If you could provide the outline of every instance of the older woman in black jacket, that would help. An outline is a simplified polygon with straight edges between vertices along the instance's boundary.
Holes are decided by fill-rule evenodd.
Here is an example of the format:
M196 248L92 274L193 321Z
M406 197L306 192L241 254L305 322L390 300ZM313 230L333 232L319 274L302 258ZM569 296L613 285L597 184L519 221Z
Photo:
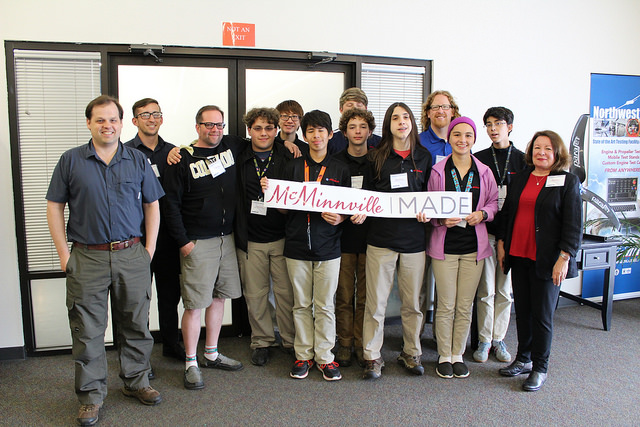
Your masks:
M535 134L526 150L525 159L529 167L515 176L510 184L506 200L500 215L501 225L498 235L498 259L506 273L511 268L518 339L517 356L511 365L498 371L504 376L514 376L531 373L523 385L524 391L538 391L545 382L552 338L553 315L557 302L562 281L577 276L576 254L579 248L582 232L581 203L578 177L565 171L569 164L570 156L560 136L552 131L540 131Z

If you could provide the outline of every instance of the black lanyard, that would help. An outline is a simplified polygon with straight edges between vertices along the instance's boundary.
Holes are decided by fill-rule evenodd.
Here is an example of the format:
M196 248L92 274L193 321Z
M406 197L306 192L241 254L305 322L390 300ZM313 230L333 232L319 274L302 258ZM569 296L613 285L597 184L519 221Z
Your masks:
M492 144L491 149L495 165L497 176L498 174L498 179L500 180L499 185L500 186L504 185L504 182L508 172L508 168L511 152L511 150L513 146L510 144L505 165L503 174L501 176L500 172L496 154L493 146Z
M307 213L307 224L308 246L309 250L313 249L312 248L311 239L310 214L311 213ZM310 181L310 174L308 165L305 159L304 164L304 178L305 182ZM326 166L322 166L322 167L315 181L321 183L326 170Z

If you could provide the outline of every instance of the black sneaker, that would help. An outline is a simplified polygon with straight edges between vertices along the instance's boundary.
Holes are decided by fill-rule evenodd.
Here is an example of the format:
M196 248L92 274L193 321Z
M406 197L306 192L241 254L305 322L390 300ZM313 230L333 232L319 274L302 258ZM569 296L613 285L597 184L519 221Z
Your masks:
M328 364L317 364L317 368L323 373L323 378L328 381L333 381L340 380L342 377L338 367L339 367L338 363L332 362Z
M314 362L311 360L296 360L290 373L290 377L297 379L302 379L307 377L310 368L312 367Z
M455 362L452 367L453 371L453 375L457 378L465 378L469 376L469 371L465 363L463 362Z
M351 366L352 351L350 346L342 346L340 345L336 351L335 360L339 365L343 367L347 367Z
M253 365L259 366L263 366L267 364L270 358L269 349L268 347L263 347L261 348L255 348L252 352L251 361Z
M436 368L436 372L439 377L447 379L453 378L454 373L453 372L453 365L449 362L442 362L444 363L439 363Z

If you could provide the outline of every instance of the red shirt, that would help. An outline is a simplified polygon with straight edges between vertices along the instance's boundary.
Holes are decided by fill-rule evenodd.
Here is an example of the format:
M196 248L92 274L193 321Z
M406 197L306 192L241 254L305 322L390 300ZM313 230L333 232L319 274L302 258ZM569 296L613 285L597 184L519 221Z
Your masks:
M520 197L519 203L514 222L513 235L509 255L536 260L535 214L535 207L536 201L541 190L545 185L547 177L537 177L531 174L523 191Z

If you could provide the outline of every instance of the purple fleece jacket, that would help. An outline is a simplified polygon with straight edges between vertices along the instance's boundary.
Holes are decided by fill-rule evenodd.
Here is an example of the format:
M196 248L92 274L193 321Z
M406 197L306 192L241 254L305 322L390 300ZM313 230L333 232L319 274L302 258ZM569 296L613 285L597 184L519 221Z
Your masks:
M478 246L477 261L492 256L492 250L489 244L486 223L492 221L498 210L498 189L492 171L486 166L472 155L472 159L477 167L480 177L480 191L478 203L476 210L483 210L487 212L488 218L475 226ZM435 259L444 260L444 245L447 227L439 224L437 219L432 219L433 228L428 246L426 250L428 255ZM450 156L449 156L433 166L430 178L428 184L428 191L445 191L445 179L444 175L446 162Z

